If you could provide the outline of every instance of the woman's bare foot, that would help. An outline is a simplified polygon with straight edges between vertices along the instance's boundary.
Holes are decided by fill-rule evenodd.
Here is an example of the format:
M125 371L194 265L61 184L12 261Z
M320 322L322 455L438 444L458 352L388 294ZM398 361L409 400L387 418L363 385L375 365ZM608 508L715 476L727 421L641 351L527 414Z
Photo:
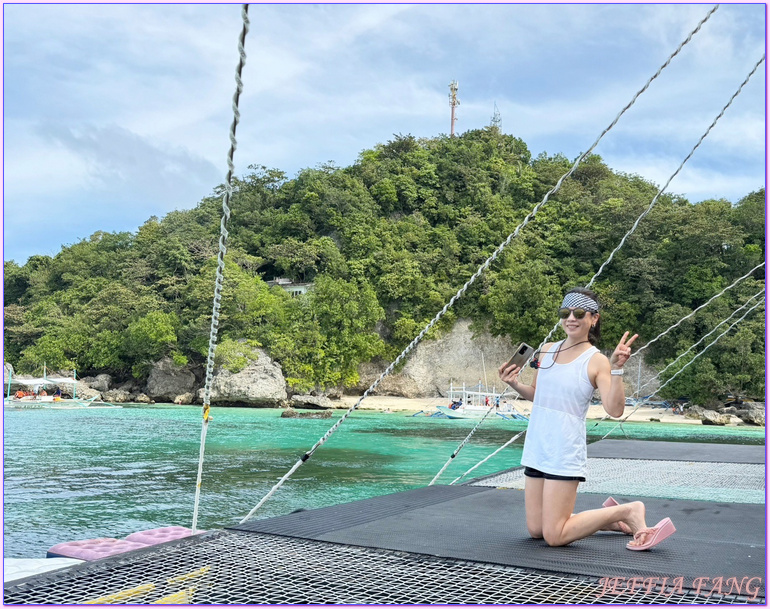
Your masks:
M632 535L632 532L630 528L625 522L621 521L617 521L609 524L600 530L605 531L620 532L627 535ZM603 503L603 507L614 507L620 505L613 497L608 497L608 499Z
M611 523L604 528L599 530L606 531L620 532L627 535L631 535L633 534L629 526L625 522L621 521L616 521L618 522Z
M638 531L647 528L645 517L645 507L643 503L639 501L635 501L627 504L628 515L621 521L629 527L631 534L634 534ZM631 545L638 545L635 539L628 543Z

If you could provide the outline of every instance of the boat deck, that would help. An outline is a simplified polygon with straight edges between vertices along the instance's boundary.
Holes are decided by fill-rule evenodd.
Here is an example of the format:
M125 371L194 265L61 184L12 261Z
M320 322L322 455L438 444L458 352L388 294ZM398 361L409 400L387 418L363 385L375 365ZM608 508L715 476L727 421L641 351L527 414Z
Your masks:
M88 601L131 603L272 604L596 604L765 603L765 502L743 502L744 491L756 491L758 467L764 487L764 446L738 446L605 440L589 447L589 480L595 467L611 470L614 462L657 460L657 468L679 476L680 485L667 481L668 488L680 488L699 465L706 465L718 482L723 468L738 466L748 474L733 484L733 496L713 501L698 499L706 487L694 487L695 498L644 497L650 525L668 515L677 527L677 534L649 552L630 552L624 547L629 538L617 533L600 533L565 547L553 548L526 535L523 492L515 488L520 468L458 486L434 486L260 520L6 584L5 604L82 603ZM579 492L577 510L600 507L606 493ZM612 492L620 502L641 497Z

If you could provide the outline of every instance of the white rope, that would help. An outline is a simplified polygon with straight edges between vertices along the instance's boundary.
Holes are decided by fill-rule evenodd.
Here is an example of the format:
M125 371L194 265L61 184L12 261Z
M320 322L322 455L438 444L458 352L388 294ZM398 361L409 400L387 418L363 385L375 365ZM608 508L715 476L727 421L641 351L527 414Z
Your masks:
M629 236L635 232L642 219L648 215L655 205L661 195L701 144L724 114L754 74L758 68L765 60L765 56L763 55L728 101L672 175L670 176L662 188L656 193L647 209L638 217L631 228L624 236L616 247L600 267L586 286L589 289L611 261L616 253L622 248ZM718 297L766 263L763 262L750 271L727 288L713 297L703 305L662 333L631 356L632 357L640 352L689 317ZM543 340L536 351L540 351L561 325L558 321L548 334ZM610 417L606 416L597 424L605 420ZM716 6L707 17L716 10ZM533 356L528 360L527 365L530 362ZM485 461L493 455L489 455L484 461ZM636 391L638 396L639 390ZM499 450L492 454L496 454ZM511 442L509 441L505 446Z
M736 325L742 321L753 311L764 303L764 298L753 306L740 318L734 322L723 332L696 355L662 385L658 389L656 393L660 394L660 391L680 374L726 334ZM620 425L636 412L644 402L639 402L633 411L626 416L619 422L606 434L601 438L604 439L608 436Z
M244 45L246 36L249 30L248 4L243 4L241 13L243 25L238 42L239 62L235 72L236 90L232 100L233 119L230 129L230 146L227 157L228 172L226 176L225 191L222 204L223 214L220 225L220 235L213 304L203 401L203 415L201 439L192 524L193 535L197 532L197 524L205 447L205 441L209 419L211 387L213 377L214 357L216 348L224 275L224 261L228 232L226 226L230 216L229 202L233 192L232 181L234 170L233 156L237 146L236 131L240 118L238 106L243 87L241 76L246 58Z
M757 70L760 65L765 61L765 55L763 55L725 105L675 171L668 179L661 189L656 193L648 207L636 220L631 228L623 237L619 243L585 287L590 288L601 274L607 265L611 262L615 255L623 246L630 235L634 233L642 220L647 216L657 203L659 197L668 187L671 182L678 174L695 152L727 110ZM554 333L561 326L558 322L542 342L539 348L540 350ZM637 352L643 350L644 347Z
M655 393L658 393L675 378L707 350L727 333L736 325L742 321L753 311L764 303L764 298L756 303L739 318L734 322L712 342L707 345L704 349L695 355L692 360L691 360L671 377L662 385L658 389Z
M717 324L710 332L705 335L679 356L660 371L637 390L637 395L634 401L635 409L623 419L624 421L635 413L644 404L645 399L640 397L641 389L652 383L662 375L669 368L721 327L747 306L756 298L764 294L763 290L752 296L743 304L735 310L726 318ZM609 415L606 415L595 423L594 428L604 421L611 418Z
M600 136L589 151L593 150L603 136L617 121L620 117L634 102L637 98L661 72L681 49L710 17L717 9L717 4L706 16L691 33L687 38L675 51L659 69L654 76L649 79L645 85L634 97L631 101L621 112L614 121ZM611 261L613 256L623 245L628 236L635 231L640 221L654 206L658 198L661 194L687 161L695 150L701 143L708 133L707 131L690 154L682 163L675 173L671 177L663 188L658 193L653 200L648 209L636 222L632 228L621 241L617 248L611 253L609 258L601 267L589 284L589 287L601 273L606 265ZM438 473L428 485L434 484L435 482L445 470L458 453L469 440L487 416L485 415L476 427L473 428L468 436L467 436ZM560 325L558 323L541 344L540 349ZM578 162L587 155L587 152ZM714 122L720 118L721 114ZM730 103L733 103L731 98Z
M682 318L674 324L647 343L631 355L630 359L638 355L644 350L675 328L679 326L684 321L690 318L717 298L721 296L740 282L748 277L761 267L765 265L765 262L762 262L747 273L734 281L732 284L713 296L706 302L695 309L690 313Z
M434 477L428 485L429 486L434 484L447 468L452 461L467 443L488 416L495 410L495 406L491 405L488 409L479 422L477 423L466 437L455 450L447 461L437 474Z
M737 309L731 313L729 317L717 324L714 328L686 350L659 372L655 376L640 387L640 391L652 383L658 378L663 375L666 371L699 345L742 310L746 308L752 301L764 294L764 289L752 296Z
M500 447L477 464L473 466L460 476L452 481L449 485L453 485L462 479L477 468L493 457L511 444L526 432L526 430L520 431L520 433L513 437Z
M669 177L667 181L654 197L647 209L639 216L633 226L623 237L620 242L590 281L587 287L591 286L604 269L612 260L614 256L623 246L630 235L634 233L642 219L648 215L655 205L659 197L667 188L671 182L678 174L726 111L744 87L749 81L758 68L765 59L764 54L730 99L710 125L673 174Z
M545 194L542 201L536 205L517 227L495 250L441 310L375 381L355 404L349 408L337 422L326 433L291 469L260 501L241 522L249 519L280 487L290 476L297 469L328 439L360 404L379 384L416 346L453 305L498 257L505 248L535 216L552 195L559 191L564 180L572 174L580 163L589 155L602 139L617 123L621 117L669 64L672 60L700 29L720 5L715 5L681 44L677 48L657 71L633 97L629 103L622 109L610 124L599 136L586 152L579 156L570 169L560 177L555 186Z

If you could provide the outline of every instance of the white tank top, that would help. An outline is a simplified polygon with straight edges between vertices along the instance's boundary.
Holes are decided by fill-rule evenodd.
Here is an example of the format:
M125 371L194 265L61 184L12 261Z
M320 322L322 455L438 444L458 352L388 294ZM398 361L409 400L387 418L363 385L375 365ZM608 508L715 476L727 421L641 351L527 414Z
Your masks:
M586 477L587 471L586 440L586 416L594 388L588 377L588 362L598 349L592 346L570 363L562 364L553 361L553 355L563 341L552 346L549 352L543 355L538 375L535 393L522 456L521 464L553 475Z

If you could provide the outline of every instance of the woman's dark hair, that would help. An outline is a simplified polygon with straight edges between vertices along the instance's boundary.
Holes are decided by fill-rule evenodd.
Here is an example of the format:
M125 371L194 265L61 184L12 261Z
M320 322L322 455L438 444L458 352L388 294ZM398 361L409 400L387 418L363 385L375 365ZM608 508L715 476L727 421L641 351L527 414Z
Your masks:
M600 340L601 330L601 319L597 319L595 325L589 329L588 339L592 346L597 346ZM578 293L593 299L601 306L601 304L596 293L589 289L580 287L576 287L567 291L565 295L572 293Z

